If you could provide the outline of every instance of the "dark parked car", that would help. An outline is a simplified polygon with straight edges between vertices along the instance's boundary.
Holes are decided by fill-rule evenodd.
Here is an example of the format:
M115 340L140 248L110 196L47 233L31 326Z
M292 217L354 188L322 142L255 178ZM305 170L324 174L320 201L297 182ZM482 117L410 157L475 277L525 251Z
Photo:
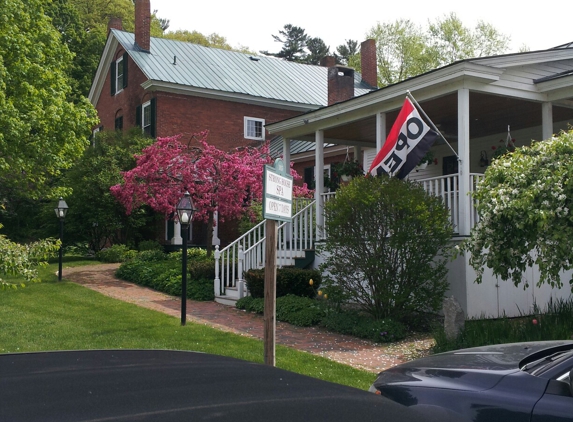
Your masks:
M505 344L465 349L434 355L397 366L380 373L370 390L403 405L412 407L433 405L453 411L466 421L483 422L501 421L506 422L573 422L573 341L548 341L541 342Z
M455 421L440 409L413 410L388 400L383 400L365 391L316 379L276 368L230 358L194 352L150 350L105 350L101 351L82 351L0 354L0 422L135 421L171 421L290 422L339 421L432 422Z

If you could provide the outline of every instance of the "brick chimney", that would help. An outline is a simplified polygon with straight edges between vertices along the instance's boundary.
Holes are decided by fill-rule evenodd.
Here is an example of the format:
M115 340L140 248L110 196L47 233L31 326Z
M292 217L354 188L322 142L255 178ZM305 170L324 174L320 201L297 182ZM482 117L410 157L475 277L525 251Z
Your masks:
M332 67L336 66L336 62L335 57L331 56L324 56L320 61L320 66L325 67Z
M150 0L135 0L135 42L142 50L149 51L150 49L150 27L151 21Z
M123 30L122 21L122 19L118 17L111 17L108 23L108 34L111 29Z
M377 73L376 46L374 39L369 39L361 43L361 68L362 80L373 87L378 88Z
M354 97L354 69L338 65L340 66L328 67L328 106Z

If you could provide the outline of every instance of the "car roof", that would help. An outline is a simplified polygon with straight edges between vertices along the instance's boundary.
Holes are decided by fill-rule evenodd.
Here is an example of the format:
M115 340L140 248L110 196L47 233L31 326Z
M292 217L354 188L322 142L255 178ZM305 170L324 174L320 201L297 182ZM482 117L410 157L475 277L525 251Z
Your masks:
M431 415L425 415L368 392L316 379L265 365L219 356L194 352L158 350L99 350L95 351L72 351L8 354L0 355L0 420L13 421L70 421L87 420L94 421L157 420L165 421L196 420L247 422L268 421L371 421L383 419L388 422L397 421L439 421Z

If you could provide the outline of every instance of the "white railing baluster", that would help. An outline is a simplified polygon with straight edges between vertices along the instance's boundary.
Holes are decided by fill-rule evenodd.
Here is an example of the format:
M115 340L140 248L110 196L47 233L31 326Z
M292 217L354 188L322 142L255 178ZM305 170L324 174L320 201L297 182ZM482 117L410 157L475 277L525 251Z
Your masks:
M265 220L251 229L237 240L220 250L216 247L215 258L215 295L226 295L226 287L239 287L240 290L244 272L254 268L262 268L265 263ZM315 201L311 199L294 200L293 208L297 212L293 215L292 224L283 222L279 224L278 239L277 263L279 266L292 265L294 258L302 256L305 249L311 249L313 244L313 218Z
M457 174L442 176L419 180L418 182L422 185L425 191L430 194L441 197L445 205L450 211L450 220L455 231L458 230L460 218L459 213L459 203L460 199L459 184L459 179ZM471 191L475 190L477 185L483 178L483 174L470 173L470 187ZM480 220L473 200L470 211L470 223L472 228Z

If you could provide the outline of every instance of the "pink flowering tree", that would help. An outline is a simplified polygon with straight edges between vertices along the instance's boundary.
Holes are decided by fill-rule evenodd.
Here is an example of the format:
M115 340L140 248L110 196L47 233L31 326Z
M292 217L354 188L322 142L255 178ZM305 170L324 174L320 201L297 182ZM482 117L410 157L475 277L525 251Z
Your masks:
M238 218L243 214L253 200L260 200L262 195L263 166L271 162L267 144L260 148L248 147L238 148L230 152L222 151L207 142L208 131L204 131L194 136L200 146L196 147L181 141L179 136L158 138L156 143L144 149L137 159L137 164L135 168L122 174L125 183L111 187L112 194L125 206L127 214L142 205L147 204L156 211L169 216L175 211L176 204L186 191L190 193L197 211L194 215L194 220L207 222L207 246L210 254L215 211L220 222L230 218Z

